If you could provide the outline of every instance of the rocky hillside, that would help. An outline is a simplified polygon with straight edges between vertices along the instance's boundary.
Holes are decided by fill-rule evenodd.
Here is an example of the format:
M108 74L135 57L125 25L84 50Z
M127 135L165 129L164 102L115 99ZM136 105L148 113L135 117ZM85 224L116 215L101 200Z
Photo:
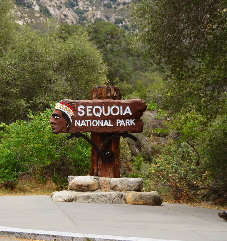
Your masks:
M128 10L127 6L134 0L15 0L15 17L17 22L22 25L25 24L33 25L34 27L39 28L46 20L50 18L54 19L58 22L66 22L69 24L85 24L88 22L94 22L97 20L102 20L111 22L121 27L128 28L127 12Z

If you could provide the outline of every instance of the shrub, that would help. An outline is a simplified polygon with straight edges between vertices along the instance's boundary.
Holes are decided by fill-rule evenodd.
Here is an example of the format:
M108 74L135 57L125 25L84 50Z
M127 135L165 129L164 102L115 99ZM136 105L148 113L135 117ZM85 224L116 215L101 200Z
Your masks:
M203 133L200 137L199 144L201 154L202 164L207 171L209 175L208 176L210 180L211 184L210 189L216 192L218 189L220 192L224 189L227 192L227 177L226 173L227 167L227 115L223 114L224 115L219 116L213 121L211 123Z
M89 170L90 164L89 158L90 154L90 146L84 139L78 139L66 140L66 134L53 135L48 123L52 110L48 108L45 112L35 116L30 115L31 120L27 122L25 121L18 121L9 125L1 124L0 135L0 146L1 150L0 155L0 183L6 183L10 181L16 181L22 174L31 173L41 180L46 180L50 177L53 182L59 186L64 186L67 182L68 175L80 175L87 174Z
M202 172L197 165L197 157L193 150L188 144L184 142L178 145L169 144L162 150L162 154L157 158L154 159L150 169L150 174L156 181L169 188L175 200L179 201L184 200L189 200L193 199L195 195L194 195L197 190L201 187L202 182L201 177L202 179Z
M102 5L106 8L111 9L112 8L112 4L110 3L105 3Z
M26 0L16 0L15 3L19 6L27 7L28 8L32 8L32 3L28 3L24 1Z
M40 9L40 12L48 17L51 17L52 16L48 8L41 4L38 4Z

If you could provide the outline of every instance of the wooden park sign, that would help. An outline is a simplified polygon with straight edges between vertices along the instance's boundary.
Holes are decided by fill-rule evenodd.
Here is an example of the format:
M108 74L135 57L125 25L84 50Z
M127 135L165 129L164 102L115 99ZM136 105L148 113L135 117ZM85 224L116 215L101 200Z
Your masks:
M132 133L138 133L142 132L143 126L142 120L140 118L145 110L146 106L143 101L139 100L129 100L125 101L121 100L110 100L81 100L77 101L69 100L63 100L56 104L55 109L65 111L70 119L70 128L65 130L66 132L75 133L76 131L83 132L89 132L112 133L121 133L125 131Z
M72 133L71 137L83 137L92 144L91 158L92 160L92 170L91 174L97 176L116 177L120 177L119 152L119 144L120 136L127 137L132 137L129 133L141 133L143 130L143 123L140 118L146 109L146 105L145 102L139 99L127 100L120 100L121 96L120 90L117 87L102 86L98 87L94 87L90 92L91 100L62 100L55 105L55 109L50 120L53 134L62 133ZM87 139L83 132L91 132L91 140Z

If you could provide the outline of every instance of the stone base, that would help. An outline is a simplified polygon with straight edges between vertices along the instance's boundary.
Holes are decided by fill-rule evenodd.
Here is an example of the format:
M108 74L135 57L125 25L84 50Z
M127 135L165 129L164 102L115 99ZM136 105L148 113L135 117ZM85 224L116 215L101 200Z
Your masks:
M88 191L95 191L99 190L103 192L116 191L141 191L143 187L143 182L142 178L110 178L106 177L86 176L69 176L68 179L69 183L68 188L68 190L83 191L81 192Z
M158 205L158 206L162 204L162 199L156 191L148 192L141 192L143 184L143 180L140 178L107 178L103 177L81 176L71 177L69 179L69 186L68 190L53 193L52 196L53 201L60 202L72 202L89 203L112 204L123 204L146 205Z
M125 204L124 198L124 194L120 192L85 192L67 191L62 191L54 193L52 197L53 201L64 202L73 202L71 201L82 203L95 203L106 204L104 203L113 204Z
M145 205L160 206L162 203L162 199L157 192L154 191L150 192L125 192L127 193L119 192L81 192L71 191L63 190L65 191L61 191L53 193L52 196L53 201L58 202L68 202L89 203L110 204L124 204Z

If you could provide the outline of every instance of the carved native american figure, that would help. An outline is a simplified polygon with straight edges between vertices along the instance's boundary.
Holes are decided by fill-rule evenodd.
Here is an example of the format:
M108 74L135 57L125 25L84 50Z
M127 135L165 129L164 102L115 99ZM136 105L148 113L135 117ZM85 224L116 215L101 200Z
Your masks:
M74 101L66 99L61 101L60 101L55 105L55 109L52 114L50 121L51 126L53 134L64 133L68 133L71 126L72 121L72 117L74 114L75 108L73 105Z

